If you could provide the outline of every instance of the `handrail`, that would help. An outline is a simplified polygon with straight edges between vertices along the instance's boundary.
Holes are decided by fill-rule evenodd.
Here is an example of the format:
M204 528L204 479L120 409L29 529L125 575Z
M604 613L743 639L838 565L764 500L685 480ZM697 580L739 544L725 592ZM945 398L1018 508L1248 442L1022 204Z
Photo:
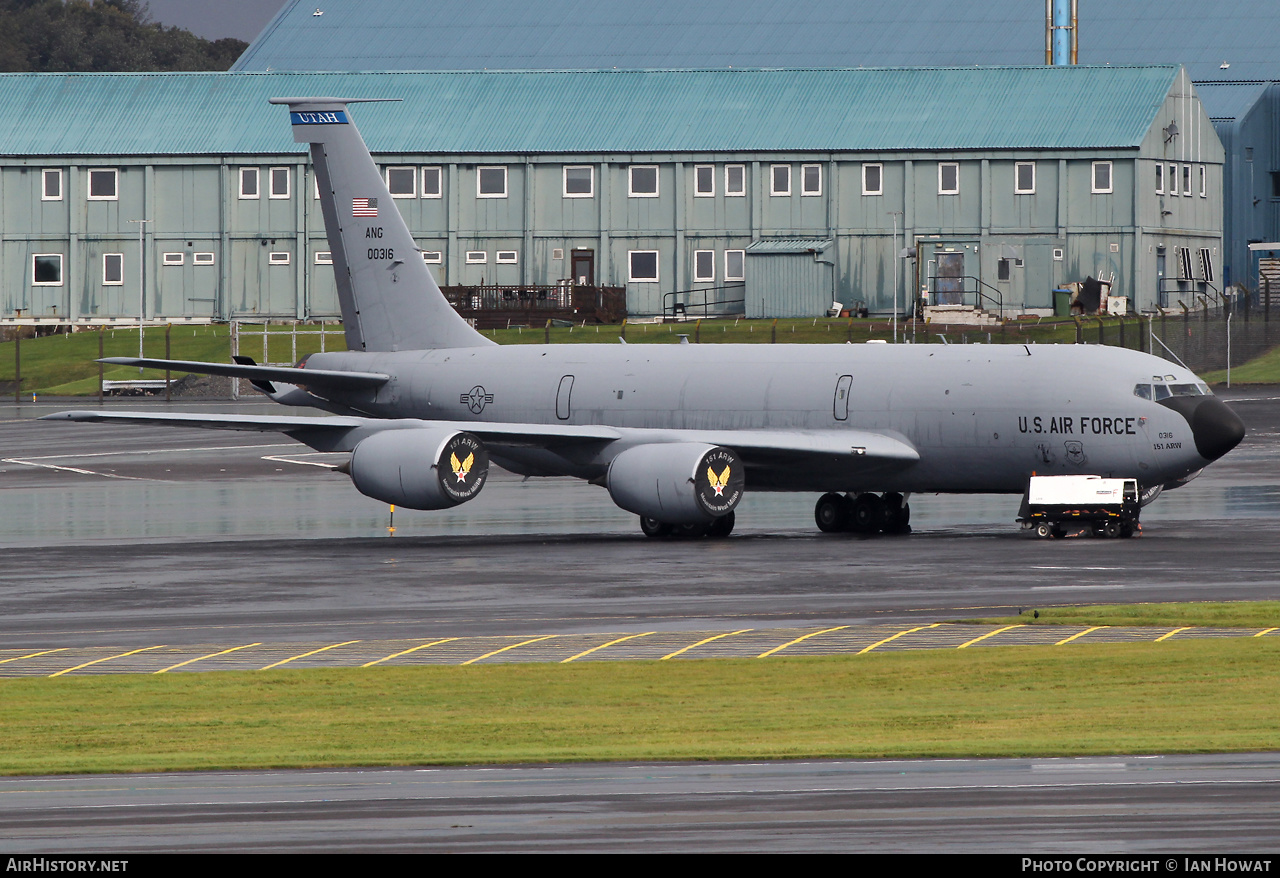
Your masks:
M1194 285L1200 288L1209 290L1225 305L1226 296L1212 282L1199 278L1183 278L1167 276L1157 279L1157 305L1161 308L1169 307L1169 294L1175 292L1194 292L1194 289L1183 288L1182 284Z
M980 307L982 299L996 304L996 311L1000 318L1004 319L1004 310L1003 297L1000 290L974 276L943 277L934 275L926 277L930 282L930 297L935 297L938 293L936 281L943 279L962 282L971 280L975 283L973 289L969 289L967 285L962 284L962 288L957 291L946 291L950 293L957 293L962 296L972 294L979 298L974 307ZM981 287L985 287L995 293L995 298L982 292ZM936 297L932 301L936 304Z
M745 312L745 282L669 292L663 295L663 314L672 318L682 315L687 316L691 308L702 308L702 316L709 316L711 307L724 311L724 306L741 304ZM710 300L709 294L725 291L742 292L743 298ZM675 301L676 296L694 296L700 294L702 301Z

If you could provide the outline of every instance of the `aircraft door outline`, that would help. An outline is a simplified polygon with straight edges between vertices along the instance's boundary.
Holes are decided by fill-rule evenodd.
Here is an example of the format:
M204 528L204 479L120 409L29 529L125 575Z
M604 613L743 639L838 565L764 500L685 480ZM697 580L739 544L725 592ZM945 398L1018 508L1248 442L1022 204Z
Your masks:
M849 402L852 379L852 375L842 375L838 380L835 388L833 402L833 415L836 421L846 421L849 413Z
M574 379L574 375L566 375L561 378L557 392L556 409L557 418L561 420L568 420L571 415L571 396Z

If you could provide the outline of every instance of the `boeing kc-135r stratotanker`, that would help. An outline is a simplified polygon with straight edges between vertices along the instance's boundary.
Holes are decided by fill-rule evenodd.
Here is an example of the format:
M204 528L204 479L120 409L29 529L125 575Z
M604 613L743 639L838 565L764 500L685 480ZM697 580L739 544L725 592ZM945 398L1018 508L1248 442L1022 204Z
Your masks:
M349 99L279 98L272 103L288 105L295 139L311 147L349 351L312 354L295 368L260 366L242 357L234 365L117 357L104 362L245 378L278 403L328 411L317 417L227 416L133 412L62 412L49 418L76 421L115 421L280 432L322 452L350 452L345 467L359 492L388 503L421 510L449 508L474 498L484 485L490 460L519 475L578 477L604 487L617 505L638 515L644 533L727 536L745 490L819 492L815 516L821 530L906 531L911 492L1024 493L1031 475L1086 474L1135 479L1146 498L1184 482L1237 445L1245 435L1242 421L1189 371L1142 352L1096 346L956 345L496 345L468 326L441 294L348 112Z

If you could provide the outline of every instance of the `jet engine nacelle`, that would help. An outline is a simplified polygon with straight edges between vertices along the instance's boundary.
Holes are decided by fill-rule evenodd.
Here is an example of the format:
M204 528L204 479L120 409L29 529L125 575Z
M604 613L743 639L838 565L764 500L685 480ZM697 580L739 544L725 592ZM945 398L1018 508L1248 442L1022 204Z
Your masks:
M645 444L623 451L610 463L606 484L612 499L620 507L636 514L670 524L705 524L730 513L742 499L744 484L744 468L738 456L730 449L700 443Z
M480 492L487 477L489 459L487 451L478 438L469 433L445 429L420 428L381 431L361 440L352 451L348 471L356 488L363 494L388 503L413 509L428 510L450 508L473 498Z

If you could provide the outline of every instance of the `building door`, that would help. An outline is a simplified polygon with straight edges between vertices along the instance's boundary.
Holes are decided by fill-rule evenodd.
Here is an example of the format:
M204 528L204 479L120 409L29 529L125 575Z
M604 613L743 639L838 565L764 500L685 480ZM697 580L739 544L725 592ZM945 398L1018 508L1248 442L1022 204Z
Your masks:
M1156 300L1160 308L1168 307L1166 286L1164 280L1166 273L1166 252L1164 246L1159 246L1156 251Z
M933 305L963 304L964 280L964 252L959 252L935 252L935 258L937 267L935 285L936 296Z
M595 286L594 269L594 250L576 249L571 252L571 261L572 281L576 284L586 286Z

